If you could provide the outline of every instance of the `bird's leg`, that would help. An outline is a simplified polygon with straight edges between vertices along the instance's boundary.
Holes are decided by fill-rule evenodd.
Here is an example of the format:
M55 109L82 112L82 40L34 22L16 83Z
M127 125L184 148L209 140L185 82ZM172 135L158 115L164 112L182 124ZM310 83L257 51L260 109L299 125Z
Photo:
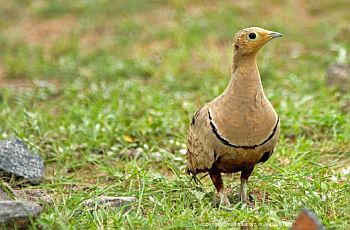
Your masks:
M247 181L246 179L242 179L241 177L240 192L240 199L242 202L245 201L246 197L246 187Z
M248 178L249 178L254 168L253 166L252 168L245 170L241 171L241 179L240 192L240 196L241 202L244 202L250 205L253 205L247 200L246 195L246 190Z
M220 199L220 204L222 204L227 207L230 207L230 203L227 196L224 191L224 185L221 176L220 172L215 168L211 168L209 171L209 174L212 181L217 191L217 195Z

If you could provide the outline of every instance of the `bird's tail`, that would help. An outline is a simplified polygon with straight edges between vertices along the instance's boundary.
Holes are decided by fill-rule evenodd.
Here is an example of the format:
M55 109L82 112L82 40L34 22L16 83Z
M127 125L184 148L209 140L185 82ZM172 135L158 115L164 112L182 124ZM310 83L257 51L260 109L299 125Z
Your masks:
M192 171L187 168L187 170L186 170L189 175L191 175L191 177L190 182L194 181L198 186L199 183L202 187L203 185L201 181L202 179L208 175L210 174L208 173L203 176L199 178L197 177L197 173L196 173Z

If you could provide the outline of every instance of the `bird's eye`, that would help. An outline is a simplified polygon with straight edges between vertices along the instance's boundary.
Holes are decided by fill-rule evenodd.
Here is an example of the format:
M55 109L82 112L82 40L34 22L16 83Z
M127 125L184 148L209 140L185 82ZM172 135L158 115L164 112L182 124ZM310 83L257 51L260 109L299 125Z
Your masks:
M252 33L254 32L251 33L248 35L250 39L254 40L257 36L256 37L256 33Z

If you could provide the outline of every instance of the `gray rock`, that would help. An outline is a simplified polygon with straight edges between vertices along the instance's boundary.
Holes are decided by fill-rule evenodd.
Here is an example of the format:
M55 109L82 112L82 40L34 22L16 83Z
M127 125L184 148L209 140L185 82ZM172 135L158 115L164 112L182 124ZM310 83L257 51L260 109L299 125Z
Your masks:
M13 227L18 228L23 228L28 224L40 214L42 210L41 206L31 202L25 201L0 201L0 226L5 226L11 228Z
M82 202L82 205L90 209L92 209L106 207L116 208L121 207L126 207L126 209L130 209L131 205L137 201L138 200L134 197L117 197L103 196L99 196L101 197L92 198Z
M327 75L326 82L328 86L334 87L339 91L342 93L345 93L349 91L350 87L350 67L349 65L337 63L338 64L333 64L329 66L326 73Z
M38 155L32 153L20 139L8 139L10 140L0 141L0 170L13 174L17 176L21 176L32 181L37 181L43 177L44 167L42 158Z
M53 199L52 195L46 192L45 190L41 189L22 189L20 190L13 190L13 192L17 200L24 200L42 204L52 204L53 200Z
M0 201L8 200L12 200L8 197L7 193L0 188Z
M16 198L15 193L14 195L14 190L6 183L2 181L0 184L0 201L7 200L15 200Z

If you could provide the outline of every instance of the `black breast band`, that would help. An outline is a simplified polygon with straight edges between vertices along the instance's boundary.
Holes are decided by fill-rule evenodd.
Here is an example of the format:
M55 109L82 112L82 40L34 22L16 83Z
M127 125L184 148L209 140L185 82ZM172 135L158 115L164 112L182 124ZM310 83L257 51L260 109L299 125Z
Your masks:
M279 116L277 116L277 121L269 137L259 144L255 145L247 146L236 145L231 143L219 134L217 129L212 120L212 118L209 110L208 109L208 113L210 124L212 131L219 140L225 145L236 148L251 149L253 149L262 145L263 145L269 141L274 135L276 133L279 122Z

